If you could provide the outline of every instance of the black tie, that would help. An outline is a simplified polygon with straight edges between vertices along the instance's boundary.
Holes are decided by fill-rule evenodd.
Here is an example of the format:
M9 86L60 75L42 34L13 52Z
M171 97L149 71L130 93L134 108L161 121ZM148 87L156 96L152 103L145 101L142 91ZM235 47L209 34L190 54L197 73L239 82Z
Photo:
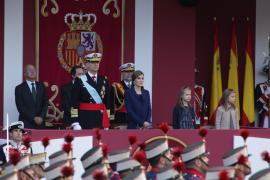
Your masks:
M31 84L32 86L32 94L34 101L36 101L36 97L37 93L35 87L35 83L32 82Z
M131 83L129 81L128 86L128 88L131 88Z

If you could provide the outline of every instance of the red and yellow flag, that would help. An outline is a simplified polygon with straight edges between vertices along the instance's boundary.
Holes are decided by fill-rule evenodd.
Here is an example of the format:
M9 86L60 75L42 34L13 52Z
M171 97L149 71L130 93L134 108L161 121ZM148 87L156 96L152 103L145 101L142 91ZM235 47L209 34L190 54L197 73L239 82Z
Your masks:
M217 108L222 95L222 79L221 74L220 55L220 50L218 40L218 31L216 21L215 23L214 42L214 53L213 57L212 76L211 94L210 105L210 123L214 123L215 121L215 117Z
M233 19L232 32L232 37L230 53L230 60L229 71L228 84L228 88L233 89L235 92L236 99L235 100L235 104L238 109L238 119L240 116L239 96L238 79L238 55L237 48L236 31L236 27L235 22Z
M246 53L245 51L246 57L245 72L244 81L243 104L242 123L243 126L247 126L250 123L254 122L255 111L254 102L254 79L253 66L251 52L251 34L249 22L248 23L248 31L247 38Z

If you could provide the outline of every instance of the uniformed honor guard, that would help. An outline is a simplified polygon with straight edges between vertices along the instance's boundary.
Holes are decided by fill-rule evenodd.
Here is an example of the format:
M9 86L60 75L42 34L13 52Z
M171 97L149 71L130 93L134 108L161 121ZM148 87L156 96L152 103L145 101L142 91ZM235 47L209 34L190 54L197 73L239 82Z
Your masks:
M235 169L232 167L224 167L221 166L217 167L213 167L208 169L206 175L206 179L209 180L215 180L219 179L222 180L222 177L220 177L222 172L225 172L227 175L227 180L234 180L235 178Z
M168 142L166 139L157 139L159 140L155 140L147 144L145 151L146 157L149 163L149 167L148 168L149 170L146 175L148 180L156 180L157 178L157 174L160 170L161 162L161 158L164 157L165 157L165 155L169 149Z
M257 84L255 90L255 106L259 114L259 124L258 122L259 127L268 128L269 128L269 103L270 87L269 89L270 84L270 80L268 77L268 80L262 83ZM263 71L265 74L269 74L269 70L268 65L266 66L264 66Z
M76 130L84 129L99 128L104 127L102 128L108 129L110 125L109 116L109 103L109 89L108 80L106 76L98 75L99 66L102 58L102 53L92 53L87 55L86 55L84 59L85 67L88 71L85 75L81 75L80 77L75 79L74 88L73 86L71 101L71 117L72 123L71 127Z
M249 180L266 180L270 179L270 168L265 168L267 169L263 169L257 172L250 177Z
M203 142L197 142L199 143L192 144L187 146L183 151L181 157L187 168L183 175L184 179L187 180L205 180L205 176L206 172L208 169L208 160L209 162L208 155L209 154L206 150L205 143Z
M247 150L247 146L243 146L236 148L224 154L223 158L223 162L224 166L229 167L234 167L235 169L235 177L239 179L245 179L245 176L249 175L251 172L251 167L250 162L248 159L249 154L248 154Z
M195 122L196 126L202 126L206 124L208 123L206 122L204 122L204 112L206 107L205 100L205 96L204 87L199 85L195 85L194 92L194 104L195 118Z
M124 102L124 97L125 91L131 88L132 84L132 75L135 69L135 67L133 63L125 63L119 67L119 69L121 72L122 80L119 84L119 82L114 82L112 85L112 90L111 92L113 108L112 108L114 116L113 125L116 126L126 125L127 123L127 118L126 120L127 113L126 108Z
M25 133L24 128L24 123L21 121L16 121L18 122L11 123L9 127L8 128L9 134L9 138L10 138L9 142L4 144L0 146L0 166L5 164L6 163L8 159L7 158L8 152L7 154L8 148L10 152L13 149L18 149L21 154L22 155L31 154L31 148L27 149L27 147L22 144L23 133Z

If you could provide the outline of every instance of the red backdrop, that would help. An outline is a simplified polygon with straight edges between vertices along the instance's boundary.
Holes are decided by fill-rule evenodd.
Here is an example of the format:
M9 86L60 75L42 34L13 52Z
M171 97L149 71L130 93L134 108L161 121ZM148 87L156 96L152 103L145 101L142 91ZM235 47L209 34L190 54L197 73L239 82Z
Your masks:
M121 13L121 1L118 1L118 5L120 12L120 16L117 18L115 18L111 15L116 11L112 3L107 7L110 8L111 14L107 15L103 14L102 9L103 6L106 1L95 0L87 1L79 1L69 0L67 4L67 0L61 0L57 1L59 8L59 12L55 15L50 12L51 8L55 7L52 3L48 3L48 5L45 10L48 12L48 16L44 17L40 12L39 17L39 29L40 37L39 35L40 54L39 58L40 76L40 80L49 82L49 84L54 84L61 85L66 82L70 79L70 75L62 68L57 56L57 49L61 34L71 31L65 22L64 23L64 18L67 13L74 13L78 14L81 10L84 14L87 13L92 13L96 15L97 19L96 23L93 27L92 31L96 32L100 35L103 46L103 60L102 58L100 73L108 76L110 81L119 80L120 76L118 70L121 60L121 27L122 22ZM40 8L44 5L40 2ZM65 42L62 49L66 46ZM63 55L65 55L64 50L63 51Z
M153 89L152 87L153 95L153 122L154 126L163 121L172 122L172 114L173 108L176 102L179 91L182 86L189 86L192 88L194 85L194 74L195 52L195 31L196 13L195 8L186 8L180 5L179 0L172 0L168 1L160 0L155 0L154 3L153 50Z

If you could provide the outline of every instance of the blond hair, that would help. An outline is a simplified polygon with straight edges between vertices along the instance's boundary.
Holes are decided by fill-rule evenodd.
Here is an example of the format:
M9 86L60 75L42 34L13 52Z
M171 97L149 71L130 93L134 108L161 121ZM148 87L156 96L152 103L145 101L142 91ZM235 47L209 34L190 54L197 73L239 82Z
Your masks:
M178 98L177 102L177 106L184 107L183 97L186 92L187 91L191 91L191 88L187 86L186 86L184 87L183 87L180 89ZM192 105L191 106L190 102L188 102L188 106L191 107Z
M222 97L220 102L220 106L221 104L225 109L226 110L228 109L228 105L229 103L234 110L236 108L235 104L229 102L228 99L231 94L235 93L236 92L232 89L225 89L223 92Z

